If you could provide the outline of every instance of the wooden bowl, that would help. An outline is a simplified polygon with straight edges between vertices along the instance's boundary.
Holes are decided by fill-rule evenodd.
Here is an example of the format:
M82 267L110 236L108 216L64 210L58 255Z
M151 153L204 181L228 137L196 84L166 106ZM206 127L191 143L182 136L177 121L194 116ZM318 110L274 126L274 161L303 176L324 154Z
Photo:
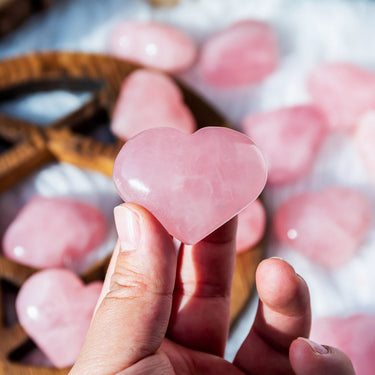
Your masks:
M0 62L0 103L26 94L61 89L73 91L78 90L87 90L92 92L91 99L75 111L44 127L0 113L0 193L4 192L46 163L54 160L71 163L79 167L92 169L111 176L114 160L123 143L115 138L109 144L95 139L90 135L98 122L97 119L104 114L110 119L123 81L132 71L141 68L138 65L105 55L64 52L47 52L27 55ZM10 327L3 324L3 310L0 306L0 373L9 375L66 374L68 369L39 368L20 364L18 360L24 348L30 340L17 322ZM253 248L237 256L231 303L231 322L235 320L248 300L254 288L255 270L263 255L263 242ZM181 83L177 82L183 93L185 102L192 112L199 126L229 126L222 116L208 104ZM18 289L26 279L37 270L13 262L0 256L0 298L8 284ZM87 282L104 278L108 259L104 259L83 274L83 279Z
M35 12L45 8L50 5L51 0L0 0L0 37L8 33L17 27L25 21L29 17Z

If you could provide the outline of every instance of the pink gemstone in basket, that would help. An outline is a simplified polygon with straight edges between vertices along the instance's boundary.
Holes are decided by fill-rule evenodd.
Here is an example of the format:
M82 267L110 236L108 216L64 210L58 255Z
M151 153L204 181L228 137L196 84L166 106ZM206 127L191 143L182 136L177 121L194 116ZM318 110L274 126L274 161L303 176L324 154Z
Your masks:
M371 204L363 195L353 189L341 187L331 187L319 192L305 192L294 196L281 205L274 216L274 227L276 235L281 242L292 247L319 264L332 268L340 266L349 260L358 248L371 223Z
M321 109L326 116L332 129L340 129L349 130L354 128L361 116L367 111L371 109L375 109L375 73L371 72L349 63L328 63L316 67L311 73L308 80L308 88L315 105Z
M183 131L190 134L196 130L196 123L188 107L184 104L182 94L180 90L173 80L164 74L149 70L142 70L134 71L124 82L119 96L113 116L111 126L112 132L121 139L125 140L130 138L144 130L156 127L172 127Z
M309 170L324 139L327 129L327 124L325 118L315 107L308 105L301 105L248 116L243 120L243 130L257 145L261 150L265 157L268 164L268 182L272 184L282 184L294 181L303 176Z
M191 38L176 28L168 25L152 22L130 21L117 26L111 36L110 43L110 51L116 56L136 62L143 65L156 68L167 72L174 73L180 72L189 68L193 63L196 58L197 52L197 47Z
M250 249L259 242L263 235L265 230L266 222L266 216L264 208L262 204L258 198L246 208L238 214L238 224L236 244L236 249L237 253L239 253Z
M106 231L106 224L102 213L92 206L76 200L61 197L51 198L35 196L24 206L8 228L3 239L3 249L6 256L15 261L36 268L43 268L63 266L70 266L73 261L88 253L100 244L104 238Z
M137 203L148 209L174 237L187 244L195 244L237 214L257 198L265 185L266 177L266 166L260 151L248 137L236 131L227 128L205 127L191 135L169 128L151 129L143 132L130 140L124 145L115 162L113 177L117 190L124 201Z
M375 182L375 111L370 111L362 118L356 130L355 137L355 143L367 169L372 180Z
M86 336L96 304L102 288L102 282L94 282L85 286L77 276L70 271L62 269L49 269L34 274L24 283L19 292L16 302L16 310L20 323L30 337L46 355L56 367L61 368L71 366L77 358Z
M352 362L357 375L373 375L375 367L375 315L357 314L346 317L338 317L334 316L321 318L313 320L311 333L311 337L314 341L336 347L348 355Z
M203 78L213 85L227 87L254 83L261 81L275 70L277 66L279 57L278 44L277 38L273 29L267 24L260 21L248 20L244 20L214 34L203 44L199 63L199 67Z

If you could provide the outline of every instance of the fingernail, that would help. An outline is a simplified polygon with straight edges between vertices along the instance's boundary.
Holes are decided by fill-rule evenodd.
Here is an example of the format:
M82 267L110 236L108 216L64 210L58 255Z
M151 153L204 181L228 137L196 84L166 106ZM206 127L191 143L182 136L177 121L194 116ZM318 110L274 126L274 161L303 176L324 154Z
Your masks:
M311 340L304 338L300 338L302 339L310 346L315 353L320 354L326 354L328 353L328 349L325 347Z
M282 261L286 262L284 258L277 256L273 256L269 258L271 259L282 260Z
M121 251L128 251L137 249L140 239L141 234L138 215L125 206L117 206L114 210L114 215L116 227L120 242L121 246Z

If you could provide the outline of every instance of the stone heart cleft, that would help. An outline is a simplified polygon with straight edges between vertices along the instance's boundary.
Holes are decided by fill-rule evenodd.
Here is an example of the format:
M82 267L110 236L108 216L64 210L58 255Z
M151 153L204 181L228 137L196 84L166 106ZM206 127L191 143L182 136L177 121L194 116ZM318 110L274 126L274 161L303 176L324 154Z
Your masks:
M157 128L144 131L128 141L123 147L115 162L113 176L116 188L124 201L137 203L148 209L174 237L186 244L195 244L240 212L257 198L265 185L267 173L264 158L254 143L246 135L227 128L205 127L190 135L171 128Z

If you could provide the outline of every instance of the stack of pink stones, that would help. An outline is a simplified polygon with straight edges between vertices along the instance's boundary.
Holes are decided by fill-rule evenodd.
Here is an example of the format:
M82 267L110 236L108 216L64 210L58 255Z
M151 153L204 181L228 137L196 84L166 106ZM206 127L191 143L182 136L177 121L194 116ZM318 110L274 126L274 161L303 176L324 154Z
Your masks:
M3 249L4 255L16 262L41 270L25 281L16 297L16 310L19 322L34 342L53 366L60 368L71 366L77 358L87 333L96 304L102 288L102 282L95 282L85 286L78 276L69 269L75 261L94 251L103 241L107 231L105 219L102 213L93 206L71 198L34 196L24 206L8 227L3 237ZM45 364L46 360L42 355L31 356L31 362L35 365Z

